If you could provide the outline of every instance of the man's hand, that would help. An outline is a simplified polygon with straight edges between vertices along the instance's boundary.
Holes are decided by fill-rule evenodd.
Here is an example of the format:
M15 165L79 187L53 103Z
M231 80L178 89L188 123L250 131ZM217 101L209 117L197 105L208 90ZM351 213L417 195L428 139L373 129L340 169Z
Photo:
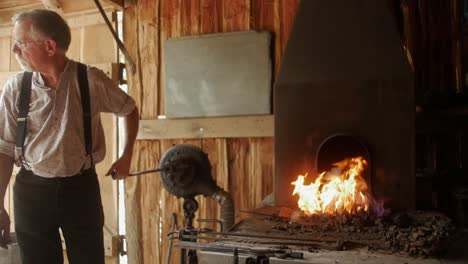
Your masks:
M7 249L7 245L10 241L11 240L10 235L10 218L6 210L2 206L0 209L0 247L6 249Z
M126 179L128 176L131 162L131 158L127 158L123 156L114 163L106 174L106 176L107 176L111 175L114 180L117 179Z
M111 175L113 179L125 179L129 176L129 171L132 158L133 146L135 142L138 130L139 124L139 114L138 109L136 106L129 115L125 116L124 121L124 125L126 137L123 153L121 157L114 163L106 174L106 175Z

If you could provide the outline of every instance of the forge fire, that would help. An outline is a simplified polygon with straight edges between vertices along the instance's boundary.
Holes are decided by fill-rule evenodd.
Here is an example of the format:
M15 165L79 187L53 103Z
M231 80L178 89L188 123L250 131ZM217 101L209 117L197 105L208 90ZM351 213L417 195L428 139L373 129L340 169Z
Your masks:
M355 214L361 212L368 212L380 216L383 214L383 203L375 200L370 192L367 184L362 175L363 171L367 168L368 162L362 157L353 157L341 161L334 164L334 169L320 173L313 182L308 185L304 184L307 174L298 176L297 180L290 183L295 186L293 194L298 196L298 206L306 215L323 214Z

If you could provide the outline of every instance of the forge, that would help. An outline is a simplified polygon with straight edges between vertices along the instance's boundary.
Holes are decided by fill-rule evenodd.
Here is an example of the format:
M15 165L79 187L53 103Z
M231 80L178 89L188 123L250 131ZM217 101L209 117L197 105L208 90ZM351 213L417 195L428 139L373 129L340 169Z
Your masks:
M440 263L435 260L424 260L405 258L400 255L434 257L447 250L454 229L450 219L440 213L415 211L415 94L412 71L396 27L385 1L364 0L342 1L307 0L300 3L274 88L275 138L274 205L246 212L243 219L232 227L228 233L204 232L204 238L213 242L204 245L182 242L181 247L206 250L201 254L201 263L239 263L239 253L246 254L245 263L268 263L268 257L276 258L272 263L328 263L332 260L342 263Z
M412 73L395 26L395 22L384 1L347 1L343 3L335 1L301 1L274 89L275 121L275 203L280 206L295 206L295 201L291 195L293 188L290 184L297 176L306 173L316 175L335 162L356 156L365 156L370 165L366 179L375 198L384 201L387 207L398 210L414 208L414 145L415 109Z

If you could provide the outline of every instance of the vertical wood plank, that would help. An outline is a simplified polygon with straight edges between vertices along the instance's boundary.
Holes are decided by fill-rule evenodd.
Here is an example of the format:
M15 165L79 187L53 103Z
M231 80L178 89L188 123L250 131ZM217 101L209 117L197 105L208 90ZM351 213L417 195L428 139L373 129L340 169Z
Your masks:
M143 263L143 252L144 250L142 242L142 220L143 222L142 212L147 211L141 205L140 198L142 194L140 185L141 177L134 177L129 179L125 180L125 193L126 215L126 235L128 251L128 263L140 264ZM130 55L136 63L136 73L132 74L131 71L127 70L128 88L129 93L135 100L138 107L142 104L143 87L141 85L141 66L139 54L138 35L138 28L137 5L132 5L127 7L124 13L123 25L124 39L125 44ZM134 147L131 171L140 171L141 154L139 150L141 145L145 143L141 141L137 141ZM145 114L140 110L140 118L146 118Z
M228 192L228 181L227 158L226 139L204 139L202 142L202 150L207 153L211 165L211 169L212 177L218 186ZM220 219L220 207L216 201L209 197L201 197L201 195L198 199L200 207L199 210L198 218L205 219ZM200 223L199 227L210 228L214 230L220 230L220 226L215 224Z
M181 4L181 0L161 0L161 15L162 19L161 24L161 29L162 41L172 37L176 37L181 36L180 26L181 22L180 9Z
M278 71L280 62L281 46L281 39L279 38L277 33L280 26L279 19L279 2L275 0L252 0L251 20L251 30L265 30L270 32L272 36L271 47L273 57L274 55L273 74L273 79L276 79L276 75Z
M117 61L117 49L116 44L109 30L105 24L96 25L90 26L85 27L82 32L80 48L80 53L81 61L84 63L90 64L108 62L113 62Z
M138 30L140 61L141 65L145 65L141 69L141 75L142 87L147 87L147 88L141 102L141 110L145 117L146 118L156 118L158 114L158 108L161 101L158 91L163 90L159 88L160 62L159 47L160 40L158 31L160 26L159 19L159 0L143 0L138 3Z
M164 41L170 38L177 37L181 36L181 16L180 14L181 0L161 0L161 11L160 18L161 16L160 38L161 52L158 61L160 62L162 73L164 70L163 60L164 56ZM164 81L162 77L160 83L159 109L159 113L164 113Z
M3 37L1 38L0 39L0 56L1 60L0 65L0 71L1 71L5 72L10 71L10 54L12 54L11 52L10 37ZM1 90L4 87L0 87Z
M82 33L83 29L82 27L77 27L79 28L75 28L71 29L71 37L72 41L71 42L68 50L67 55L70 59L77 61L81 61L80 50L81 50L80 46Z
M275 32L277 28L277 24L275 20L278 16L276 7L279 1L269 0L251 0L252 4L251 3L252 8L251 12L252 16L251 25L251 29L256 30L266 30L271 32Z
M274 143L273 138L251 138L252 159L251 161L253 165L252 172L254 179L253 185L256 187L252 191L253 200L252 204L256 207L260 206L262 201L265 197L273 192L273 184L274 162Z
M250 159L250 140L246 138L240 139L228 139L229 178L229 185L230 187L229 192L233 195L235 208L236 222L241 220L239 210L246 210L253 207L251 203L251 181L252 177L249 159Z
M141 177L141 207L144 209L140 216L142 220L141 224L143 253L143 263L154 263L161 257L161 244L160 240L165 238L165 233L161 234L160 231L159 226L161 214L160 201L161 200L160 183L159 175L155 173L141 175L136 177ZM140 158L138 166L139 170L147 170L157 168L161 155L159 141L146 141L141 143L139 150L140 152Z
M140 109L140 119L146 119L148 118L147 114L141 111L141 107L143 99L143 90L141 78L141 65L139 47L139 38L138 34L139 30L138 26L137 5L132 5L127 8L124 14L123 23L124 41L128 51L130 55L133 59L135 63L136 68L135 73L131 73L127 64L127 81L128 91L131 96L135 99L137 105Z
M240 210L250 210L259 206L264 198L272 192L273 178L273 138L257 139L246 139L230 139L228 144L229 166L229 179L230 191L234 198L236 213L236 222L242 218L242 214L239 213Z
M141 177L130 177L125 180L125 205L126 229L127 251L128 263L143 264L143 251L150 250L143 247L143 243L142 239L143 233L143 214L147 210L141 206L141 198L142 194L141 187ZM141 141L137 141L134 146L134 149L131 168L130 171L140 171L142 160L139 149L144 147L145 142Z
M117 135L116 118L113 114L107 113L101 113L101 123L102 121L105 136L106 152L105 159L96 165L96 170L100 184L102 202L104 209L105 220L104 227L105 252L107 256L111 256L113 252L112 245L112 237L118 235L118 230L117 199L117 182L112 180L111 178L105 175L113 163L116 159L117 149Z
M250 0L224 0L222 10L223 17L222 30L223 32L227 32L244 31L250 29Z
M181 12L180 11L181 19L180 17L181 25L180 32L182 36L187 36L196 35L200 34L200 14L201 16L200 7L200 0L192 0L190 1L182 1L180 6Z
M201 26L200 32L201 34L216 33L221 32L222 28L222 0L201 0L201 23L200 28Z

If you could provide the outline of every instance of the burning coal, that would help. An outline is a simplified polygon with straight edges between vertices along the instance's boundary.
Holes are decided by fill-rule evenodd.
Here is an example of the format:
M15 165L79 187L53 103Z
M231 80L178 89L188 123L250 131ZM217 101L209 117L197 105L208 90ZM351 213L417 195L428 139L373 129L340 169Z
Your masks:
M295 186L293 195L299 195L298 206L303 212L310 215L319 214L355 214L362 211L376 214L380 216L384 212L382 203L377 202L372 196L365 181L361 175L367 166L367 161L360 157L356 157L343 160L334 164L334 168L327 172L322 172L313 182L308 185L303 184L307 175L299 175L296 181L290 183Z

